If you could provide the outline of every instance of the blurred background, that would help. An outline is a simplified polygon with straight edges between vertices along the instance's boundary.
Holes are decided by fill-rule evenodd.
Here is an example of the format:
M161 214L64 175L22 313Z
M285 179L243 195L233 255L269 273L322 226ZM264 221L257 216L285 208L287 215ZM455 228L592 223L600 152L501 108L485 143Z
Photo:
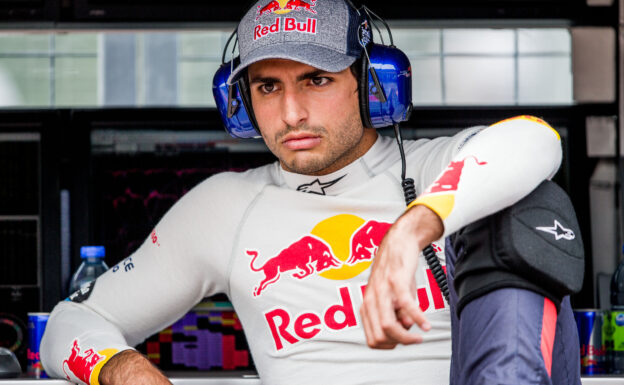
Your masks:
M27 311L50 311L55 303L67 296L70 277L80 263L80 246L105 245L107 265L111 267L135 251L167 209L198 182L217 172L258 166L275 160L259 140L232 140L224 131L212 96L212 76L219 66L226 41L252 1L144 0L0 0L0 346L9 346L24 358L25 344L15 342L24 336ZM363 2L390 24L395 45L407 54L412 64L414 113L402 129L407 139L450 135L471 125L487 125L515 115L530 114L547 120L563 138L564 162L555 179L571 196L580 221L587 258L583 291L573 297L573 307L610 309L609 282L622 256L622 136L623 86L624 0L435 0L424 1L372 0ZM206 300L175 325L150 339L141 349L164 369L205 370L254 369L237 318L226 297L218 296ZM388 43L391 37L383 29L374 39ZM199 362L207 353L213 358Z

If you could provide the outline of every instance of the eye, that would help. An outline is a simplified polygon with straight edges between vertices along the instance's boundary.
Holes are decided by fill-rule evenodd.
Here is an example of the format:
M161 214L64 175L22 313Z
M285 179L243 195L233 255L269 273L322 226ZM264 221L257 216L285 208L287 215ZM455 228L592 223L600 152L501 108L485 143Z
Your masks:
M311 83L315 86L323 86L329 83L330 81L330 79L326 77L314 77L312 78L311 79Z
M262 93L267 94L272 93L276 88L274 83L265 83L261 85L260 84L259 89Z

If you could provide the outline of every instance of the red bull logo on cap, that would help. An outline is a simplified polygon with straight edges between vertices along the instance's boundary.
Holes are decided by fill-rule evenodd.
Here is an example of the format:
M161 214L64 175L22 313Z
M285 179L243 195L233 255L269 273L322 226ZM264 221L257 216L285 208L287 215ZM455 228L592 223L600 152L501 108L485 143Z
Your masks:
M317 34L317 18L310 17L303 21L299 21L293 17L277 17L269 25L257 24L254 29L254 41L266 36L282 32L287 33L293 32L313 34ZM316 5L316 0L309 0L309 2L301 0L273 0L264 6L258 6L256 14L256 21L263 15L273 14L282 15L295 11L303 10L310 14L314 14L318 13L314 9Z
M284 18L276 18L274 22L270 25L257 24L254 30L254 40L257 40L268 35L283 32L287 33L294 32L316 34L317 32L317 20L313 18L308 18L304 21L299 22L295 18L289 17Z
M118 350L114 349L107 349L97 352L92 348L82 351L78 338L73 343L69 357L63 361L63 370L68 381L77 382L81 382L85 384L99 384L98 379L100 371L103 366Z
M256 20L258 20L261 16L273 13L278 14L286 14L292 11L297 11L301 10L306 11L312 14L316 14L317 13L314 9L316 5L316 0L310 0L306 1L300 0L270 0L265 6L257 5Z

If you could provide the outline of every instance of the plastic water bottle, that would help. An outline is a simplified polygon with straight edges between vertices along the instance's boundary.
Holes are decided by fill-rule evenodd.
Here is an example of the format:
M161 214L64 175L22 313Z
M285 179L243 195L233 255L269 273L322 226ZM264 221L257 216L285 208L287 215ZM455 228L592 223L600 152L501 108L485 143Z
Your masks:
M104 273L108 268L104 261L105 253L105 246L83 246L80 251L82 262L71 279L70 286L70 293L73 293L89 284L90 282L95 280L98 276Z

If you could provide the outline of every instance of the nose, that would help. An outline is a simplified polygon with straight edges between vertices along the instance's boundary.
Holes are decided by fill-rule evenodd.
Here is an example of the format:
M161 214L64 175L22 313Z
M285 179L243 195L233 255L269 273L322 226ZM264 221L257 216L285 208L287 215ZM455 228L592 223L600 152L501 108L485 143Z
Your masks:
M308 110L307 105L304 99L305 97L301 91L295 87L284 90L281 113L282 121L291 127L297 127L305 123L308 117Z

